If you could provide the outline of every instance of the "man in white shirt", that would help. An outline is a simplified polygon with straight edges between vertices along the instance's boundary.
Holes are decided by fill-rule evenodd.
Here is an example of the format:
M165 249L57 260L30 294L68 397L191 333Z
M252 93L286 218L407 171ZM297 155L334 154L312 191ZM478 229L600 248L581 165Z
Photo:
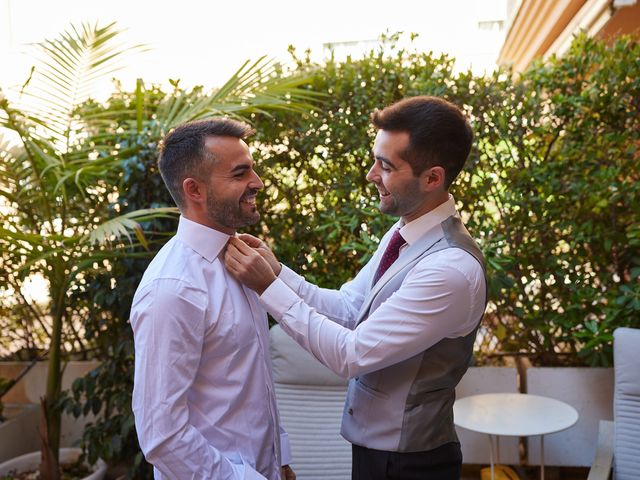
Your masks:
M154 467L155 479L180 480L187 479L238 480L242 479L295 480L295 475L289 467L290 451L286 433L280 429L269 356L267 316L255 293L235 280L223 266L221 255L230 237L240 228L257 222L256 194L264 185L254 170L255 163L244 139L253 132L248 125L228 119L213 119L183 124L167 135L161 147L159 167L164 182L181 212L177 234L160 250L147 269L134 297L131 314L135 345L135 369L133 408L139 441L146 458Z
M321 289L279 263L261 240L245 235L231 241L224 260L230 272L261 295L260 300L287 333L331 370L350 380L342 424L342 435L353 444L353 478L358 480L459 479L462 459L453 423L454 390L468 366L477 329L485 309L487 288L482 254L461 222L448 188L462 169L471 148L472 130L459 108L436 97L411 97L374 113L371 120L378 131L373 149L373 165L366 176L379 190L381 211L401 218L384 236L376 253L364 268L338 291Z

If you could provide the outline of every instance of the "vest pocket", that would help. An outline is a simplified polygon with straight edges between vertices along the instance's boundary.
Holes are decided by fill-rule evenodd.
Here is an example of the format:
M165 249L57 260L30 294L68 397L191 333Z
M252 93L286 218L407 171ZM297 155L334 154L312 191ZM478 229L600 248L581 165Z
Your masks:
M366 384L362 381L361 377L357 377L355 381L356 388L369 395L378 399L385 400L389 399L389 395L381 391L377 390L370 386Z

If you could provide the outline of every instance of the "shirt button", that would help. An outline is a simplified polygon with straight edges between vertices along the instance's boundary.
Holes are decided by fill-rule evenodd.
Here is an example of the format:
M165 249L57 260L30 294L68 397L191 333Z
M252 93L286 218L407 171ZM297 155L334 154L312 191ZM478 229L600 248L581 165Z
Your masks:
M348 409L348 414L351 415L353 415L353 409L351 408Z

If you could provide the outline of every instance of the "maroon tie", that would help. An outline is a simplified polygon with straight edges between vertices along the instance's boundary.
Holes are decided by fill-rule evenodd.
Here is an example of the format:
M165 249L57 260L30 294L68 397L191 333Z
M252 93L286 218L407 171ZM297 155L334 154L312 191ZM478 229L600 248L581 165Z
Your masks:
M394 232L384 252L374 277L373 285L375 284L386 271L394 262L398 258L400 249L406 242L397 228Z

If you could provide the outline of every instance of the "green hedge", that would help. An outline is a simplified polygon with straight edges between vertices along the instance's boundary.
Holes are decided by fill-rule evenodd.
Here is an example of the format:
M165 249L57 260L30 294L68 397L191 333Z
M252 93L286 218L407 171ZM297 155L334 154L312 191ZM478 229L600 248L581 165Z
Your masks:
M543 365L569 364L610 365L612 360L612 332L618 326L640 326L640 195L638 146L640 138L640 68L638 43L624 38L610 47L583 36L577 39L565 57L535 64L516 83L504 85L490 93L490 85L481 89L491 101L479 104L472 103L478 136L477 173L465 182L463 203L473 214L472 229L482 233L483 246L489 260L494 310L488 324L498 339L501 350L531 352L534 360Z
M306 58L296 58L297 70L314 73L309 89L328 94L327 100L305 117L296 112L281 112L269 116L251 115L257 134L253 142L259 170L267 186L260 200L263 220L252 231L270 240L279 257L311 280L328 287L336 287L355 274L394 219L378 213L375 189L365 180L374 133L369 120L372 111L408 95L439 95L463 107L470 117L476 136L469 162L452 189L466 223L480 243L488 260L491 299L486 324L496 350L528 353L544 364L576 363L609 365L611 332L618 325L638 325L640 260L638 252L640 203L638 178L640 46L630 39L622 39L610 46L583 36L578 38L565 56L536 64L515 80L504 70L484 77L468 73L454 74L452 58L403 50L373 51L363 59L314 65ZM125 147L138 145L138 155L127 158L118 202L120 211L171 204L155 168L157 139L140 136L120 140ZM96 282L96 302L109 313L118 299L117 319L126 319L130 297L147 261L133 261L116 266L116 290ZM134 94L120 92L112 98L109 108L126 108ZM149 116L163 94L156 89L146 93ZM176 224L165 221L150 228L155 231L171 231Z
M469 114L477 138L466 169L452 190L470 230L477 237L487 257L491 304L487 317L485 341L498 351L527 353L536 362L547 365L568 364L610 365L612 330L619 325L640 325L639 185L638 176L640 69L638 44L624 38L611 47L581 36L564 57L537 64L515 81L503 71L486 77L452 73L452 59L401 50L391 57L373 51L363 60L340 62L328 61L316 71L311 88L330 94L328 102L307 118L287 114L255 119L259 143L259 159L268 188L263 203L263 232L271 239L280 258L322 285L335 287L354 274L392 220L376 212L377 195L365 179L373 136L369 113L407 95L439 95L463 107ZM311 68L308 61L298 59L299 69Z

